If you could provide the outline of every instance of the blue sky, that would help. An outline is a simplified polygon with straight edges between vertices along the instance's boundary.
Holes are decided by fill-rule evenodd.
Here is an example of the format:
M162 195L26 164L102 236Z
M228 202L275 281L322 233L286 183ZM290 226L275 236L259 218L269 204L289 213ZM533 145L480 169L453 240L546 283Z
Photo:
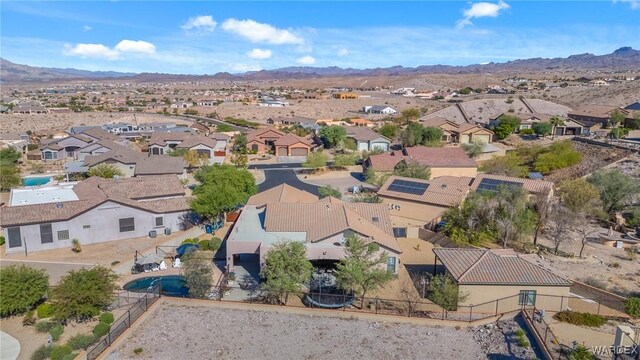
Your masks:
M259 2L169 1L154 2L148 1L4 1L0 2L1 18L0 56L11 61L35 66L70 67L82 69L195 74L210 74L222 71L235 73L249 70L270 69L289 66L333 66L363 68L385 67L397 65L412 66L437 64L460 65L536 57L559 57L588 52L596 54L609 53L622 46L640 47L640 0L590 1L391 1Z

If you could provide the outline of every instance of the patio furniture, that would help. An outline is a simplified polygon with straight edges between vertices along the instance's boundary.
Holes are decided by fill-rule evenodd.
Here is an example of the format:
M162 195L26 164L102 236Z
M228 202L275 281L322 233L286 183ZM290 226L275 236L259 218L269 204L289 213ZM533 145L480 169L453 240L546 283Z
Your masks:
M182 264L181 260L178 258L176 258L172 265L173 268L181 268Z
M167 270L167 266L164 260L160 262L159 266L159 270L163 271L166 270Z

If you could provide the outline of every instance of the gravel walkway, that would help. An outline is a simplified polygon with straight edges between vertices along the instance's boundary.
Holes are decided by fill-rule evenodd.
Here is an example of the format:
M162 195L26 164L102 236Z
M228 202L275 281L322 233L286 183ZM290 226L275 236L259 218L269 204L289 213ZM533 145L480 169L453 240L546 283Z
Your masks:
M204 306L159 304L158 308L135 329L133 334L123 341L106 359L112 360L127 359L340 359L460 359L485 359L500 354L502 359L515 358L528 358L526 351L515 355L509 350L508 341L496 327L461 328L375 322L350 318L346 319L263 311L228 309ZM488 336L493 331L499 332L498 336Z

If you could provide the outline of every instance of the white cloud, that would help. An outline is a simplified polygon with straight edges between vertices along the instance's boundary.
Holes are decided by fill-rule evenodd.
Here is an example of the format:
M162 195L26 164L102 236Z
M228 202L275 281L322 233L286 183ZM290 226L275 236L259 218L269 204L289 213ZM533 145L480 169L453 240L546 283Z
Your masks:
M628 3L633 10L640 9L640 0L613 0L613 3L619 3L617 2L624 3Z
M269 24L259 23L251 19L241 20L230 18L223 22L221 26L225 31L230 32L245 38L254 43L266 43L278 45L287 44L304 44L304 39L288 30L283 29L279 29Z
M345 56L349 54L349 52L346 48L342 48L338 50L337 53L338 56Z
M68 45L70 44L65 44L65 54L73 56L79 56L85 58L104 58L110 60L114 60L120 57L120 53L118 51L111 49L106 46L102 44L77 44L74 46Z
M307 56L309 55L302 57L297 59L296 62L303 65L311 65L315 63L316 61L316 59L311 56Z
M92 27L87 25L86 25L84 26L83 27L83 31L88 32L86 31L91 31L92 29Z
M180 27L184 30L196 30L204 32L213 32L217 26L217 22L209 15L204 16L198 16L189 18L186 23Z
M115 50L120 52L127 53L150 54L156 53L156 47L151 43L144 41L123 40L115 46Z
M247 53L247 56L254 59L267 59L271 57L272 55L272 51L268 49L258 49L256 48Z
M510 6L506 3L501 0L497 3L483 2L474 3L468 8L463 11L463 15L464 17L456 22L456 25L459 29L472 24L471 19L475 18L488 17L497 17L501 11L509 8ZM631 0L636 1L638 0Z

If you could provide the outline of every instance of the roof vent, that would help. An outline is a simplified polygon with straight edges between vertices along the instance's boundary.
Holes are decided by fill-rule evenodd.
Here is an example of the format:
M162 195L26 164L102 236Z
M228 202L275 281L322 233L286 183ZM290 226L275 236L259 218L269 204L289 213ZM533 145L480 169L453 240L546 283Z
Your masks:
M57 202L59 203L56 203L56 208L63 208L64 206L65 205L61 202Z
M447 187L447 184L441 184L441 188L443 189Z
M379 218L377 217L372 217L372 222L377 223L379 222Z

